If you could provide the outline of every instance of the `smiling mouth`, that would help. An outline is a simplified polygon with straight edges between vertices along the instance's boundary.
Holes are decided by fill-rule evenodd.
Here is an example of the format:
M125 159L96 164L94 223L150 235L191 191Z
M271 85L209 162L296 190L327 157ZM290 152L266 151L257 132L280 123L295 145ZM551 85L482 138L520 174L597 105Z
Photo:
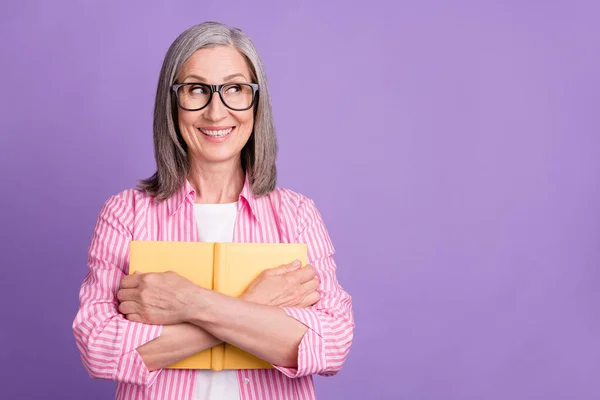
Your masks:
M236 127L229 127L231 128L223 129L212 129L198 128L200 132L207 136L215 138L222 138L226 136L231 133L234 129Z

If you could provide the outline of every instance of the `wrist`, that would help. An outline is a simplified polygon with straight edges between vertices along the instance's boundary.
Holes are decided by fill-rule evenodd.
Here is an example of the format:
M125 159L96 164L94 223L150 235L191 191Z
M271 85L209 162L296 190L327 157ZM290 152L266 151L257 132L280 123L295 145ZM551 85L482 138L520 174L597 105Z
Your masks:
M207 303L210 299L211 290L198 286L193 289L195 290L187 291L180 300L182 304L182 322L185 323L195 324L194 321L202 318L203 313L204 314L207 307Z
M194 296L191 307L188 307L186 318L186 322L202 327L205 324L213 322L216 318L215 310L218 309L221 302L221 294L212 290L199 287Z
M240 295L239 299L245 301L250 302L257 303L259 302L255 300L251 294L247 293L242 293L244 294Z

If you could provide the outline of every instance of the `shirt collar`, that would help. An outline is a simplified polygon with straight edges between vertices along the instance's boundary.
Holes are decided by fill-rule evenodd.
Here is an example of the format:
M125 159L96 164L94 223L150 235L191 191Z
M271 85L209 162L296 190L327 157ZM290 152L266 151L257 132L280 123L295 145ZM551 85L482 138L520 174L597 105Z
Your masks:
M196 199L196 194L195 190L187 178L179 190L174 193L171 197L166 200L167 206L167 210L170 216L172 216L180 210L185 202L188 202L193 205ZM246 173L244 185L240 194L240 199L246 202L251 212L256 219L258 219L257 206L257 200L252 192L247 174Z
M247 204L253 216L258 220L258 213L257 200L252 191L247 173L245 177L245 182L240 195L240 199L243 199Z

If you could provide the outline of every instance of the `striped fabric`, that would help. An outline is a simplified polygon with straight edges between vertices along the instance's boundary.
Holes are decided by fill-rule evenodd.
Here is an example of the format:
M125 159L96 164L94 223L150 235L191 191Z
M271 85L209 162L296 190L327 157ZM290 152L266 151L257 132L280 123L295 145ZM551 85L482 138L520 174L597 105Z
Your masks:
M196 193L188 181L180 190L165 202L157 202L141 191L130 189L109 198L102 208L97 220L89 251L88 262L89 270L80 289L80 307L73 323L75 339L85 367L91 377L117 381L116 399L134 399L179 400L192 399L195 379L195 371L167 369L149 372L136 349L161 335L162 326L127 321L119 312L116 295L121 279L128 271L129 245L130 240L187 241L199 241L193 208ZM290 190L278 188L266 197L253 197L247 179L238 202L238 216L234 231L234 242L291 243L307 243L309 263L315 267L320 283L321 300L310 309L282 308L286 313L309 327L299 346L297 370L278 366L270 370L238 370L241 399L316 399L312 375L319 374L325 376L335 375L341 368L348 354L353 339L354 323L351 298L338 283L335 272L334 249L320 215L312 200Z

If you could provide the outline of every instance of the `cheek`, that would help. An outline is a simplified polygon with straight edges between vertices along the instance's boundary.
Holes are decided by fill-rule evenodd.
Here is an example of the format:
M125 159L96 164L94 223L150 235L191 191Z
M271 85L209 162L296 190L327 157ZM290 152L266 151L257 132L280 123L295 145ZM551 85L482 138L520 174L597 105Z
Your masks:
M238 121L240 125L240 126L243 130L244 136L250 136L251 133L253 129L254 121L254 117L253 113L248 113L250 114L240 116L238 117Z
M178 126L181 133L185 141L189 144L189 137L193 137L195 129L193 125L195 120L195 119L191 118L190 113L182 113L180 110L178 113Z
M181 129L182 128L189 129L192 127L193 121L192 117L189 112L185 113L180 110L178 112L178 123Z

